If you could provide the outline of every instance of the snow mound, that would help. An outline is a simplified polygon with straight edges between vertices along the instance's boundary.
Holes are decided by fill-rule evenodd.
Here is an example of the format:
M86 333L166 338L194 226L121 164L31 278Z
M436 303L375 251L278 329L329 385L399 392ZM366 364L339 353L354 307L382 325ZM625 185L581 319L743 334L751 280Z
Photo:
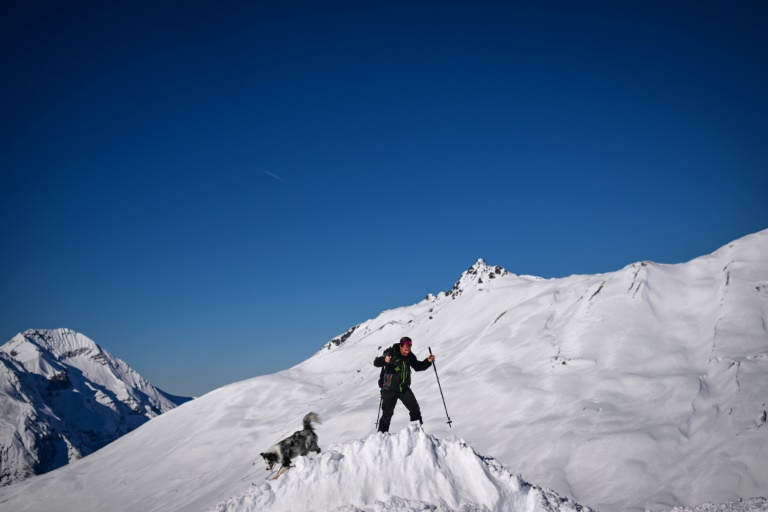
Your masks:
M286 511L296 512L317 510L342 512L421 511L450 512L454 511L587 512L591 510L553 492L531 485L507 470L493 458L481 456L462 440L441 440L425 433L417 423L411 423L397 434L375 434L363 439L333 446L314 458L300 457L295 460L295 467L278 479L252 485L247 492L218 504L209 510L215 512Z

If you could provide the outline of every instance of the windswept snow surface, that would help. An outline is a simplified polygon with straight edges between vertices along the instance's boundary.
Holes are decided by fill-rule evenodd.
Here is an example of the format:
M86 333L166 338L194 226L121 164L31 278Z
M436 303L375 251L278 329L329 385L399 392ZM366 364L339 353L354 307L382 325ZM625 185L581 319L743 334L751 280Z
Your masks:
M212 508L208 512L256 512L363 511L367 512L394 511L483 511L492 512L515 511L523 512L586 511L590 510L551 492L531 485L509 472L493 459L479 455L462 440L441 440L425 433L415 421L396 434L373 434L365 439L332 446L314 459L304 457L296 460L296 466L278 479L252 485L251 489Z
M669 512L763 512L768 511L768 498L756 497L757 498L743 499L734 502L720 503L708 503L692 507L676 507Z
M409 418L401 403L395 410L389 441L379 440L387 450L409 442L445 447L446 453L462 450L451 442L456 434L479 453L489 455L525 480L602 512L658 510L768 496L768 229L735 241L709 255L675 266L642 261L611 273L546 280L503 272L478 260L450 292L432 295L420 303L387 311L347 330L312 357L289 370L232 384L171 410L93 454L58 470L0 490L0 512L94 511L202 511L240 495L245 500L269 500L274 510L291 510L282 504L304 473L324 497L363 497L365 502L345 504L341 510L418 508L457 507L474 502L478 488L502 478L489 462L487 473L452 471L460 487L473 492L432 501L436 496L404 494L411 484L430 493L442 487L424 461L388 484L376 483L374 473L353 481L365 490L342 488L338 479L351 478L346 459L335 460L330 448L343 455L370 448L379 402L373 358L405 335L412 337L417 358L424 359L432 347L453 428L449 428L433 368L413 374L413 389L421 405L425 431L442 442L408 431L413 440L400 438ZM317 411L325 422L316 428L323 453L314 461L296 459L297 467L269 487L271 494L249 487L267 476L258 454L301 427L301 420L308 411ZM318 497L312 505L321 510L328 508ZM338 463L338 473L327 473Z

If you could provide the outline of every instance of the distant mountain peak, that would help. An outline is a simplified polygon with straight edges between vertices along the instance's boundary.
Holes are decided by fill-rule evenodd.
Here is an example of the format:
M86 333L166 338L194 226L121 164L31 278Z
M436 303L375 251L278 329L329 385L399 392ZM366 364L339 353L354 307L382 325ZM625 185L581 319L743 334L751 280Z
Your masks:
M101 347L89 338L70 329L61 328L57 329L30 329L18 335L1 348L3 350L23 362L29 358L43 357L50 360L60 361L85 353L99 355L103 353ZM22 355L26 351L26 358Z
M89 454L141 425L151 418L163 413L188 400L182 397L173 397L154 387L123 361L111 355L88 337L69 329L31 329L17 335L0 347L0 408L7 412L0 419L0 450L4 455L0 463L0 487L36 474L41 474Z
M465 290L476 285L486 283L498 278L503 277L509 274L507 270L500 266L490 266L482 258L478 258L471 267L462 273L459 279L454 285L447 295L456 298Z

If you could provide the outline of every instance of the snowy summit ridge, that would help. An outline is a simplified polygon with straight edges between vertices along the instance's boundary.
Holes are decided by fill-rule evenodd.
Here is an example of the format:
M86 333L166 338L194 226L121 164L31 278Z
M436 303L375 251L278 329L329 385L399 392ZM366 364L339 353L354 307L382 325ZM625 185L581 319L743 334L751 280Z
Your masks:
M506 276L508 273L502 266L489 266L481 257L467 270L463 272L458 280L446 295L456 298L466 290L479 284L488 283L497 278Z
M0 347L0 407L5 412L0 419L0 485L6 485L33 475L47 472L91 453L153 418L175 407L188 399L168 395L153 386L123 361L111 355L86 336L67 329L27 330Z

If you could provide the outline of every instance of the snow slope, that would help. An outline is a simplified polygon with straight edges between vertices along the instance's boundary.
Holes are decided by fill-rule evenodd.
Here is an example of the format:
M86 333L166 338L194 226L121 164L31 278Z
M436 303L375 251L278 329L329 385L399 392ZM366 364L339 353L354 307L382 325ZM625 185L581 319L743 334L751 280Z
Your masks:
M724 503L707 503L693 507L677 507L671 510L675 512L761 512L768 511L768 498L755 497L757 498L741 499L737 501Z
M153 386L122 361L103 350L89 338L68 329L30 330L18 335L0 347L0 423L0 485L7 485L33 475L47 472L93 452L156 416L173 408L189 399L168 395Z
M757 498L741 499L737 501L724 503L707 503L693 507L677 507L671 510L674 512L721 512L725 511L730 512L763 512L768 510L768 498L755 497Z
M433 445L458 447L456 436L530 482L603 512L669 508L768 495L766 403L768 394L768 230L735 241L709 255L675 266L642 261L612 273L547 280L500 271L479 261L463 274L451 292L432 295L418 304L388 311L356 326L323 347L315 356L289 370L229 385L164 414L90 456L61 469L0 490L0 511L104 510L187 511L265 503L278 511L301 467L313 485L295 488L322 511L339 502L322 502L337 492L348 470L327 471L334 453L354 453L359 443L373 451L402 443L420 444L420 433L408 431L413 440L400 440L409 415L398 405L389 438L372 437L379 402L373 358L405 334L414 339L414 354L423 359L432 347L453 427L448 427L433 369L414 374L413 383ZM382 476L361 464L356 488L343 491L356 500L339 510L386 510L421 502L435 510L473 502L476 490L496 478L470 471L446 476L464 483L467 491L452 502L434 502L435 473L415 471L388 475L381 486L371 480ZM317 428L323 453L314 462L298 460L294 476L270 486L274 501L250 486L266 476L258 454L301 427L301 418L312 409L326 420ZM416 495L399 495L403 479L415 479Z

